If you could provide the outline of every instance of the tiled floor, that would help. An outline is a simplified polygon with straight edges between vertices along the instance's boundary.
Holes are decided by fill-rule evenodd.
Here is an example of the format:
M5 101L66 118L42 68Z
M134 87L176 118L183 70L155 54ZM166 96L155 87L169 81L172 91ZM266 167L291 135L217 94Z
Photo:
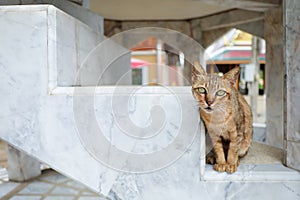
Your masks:
M103 200L108 199L95 193L91 191L84 186L52 170L48 169L43 171L42 175L30 181L19 183L15 182L11 182L8 180L7 167L7 144L0 140L0 200L60 200Z
M9 199L12 200L106 200L108 199L95 193L91 191L84 186L52 170L44 170L42 175L35 179L34 180L20 183L10 182L9 183L6 171L3 167L0 171L0 199L3 200Z

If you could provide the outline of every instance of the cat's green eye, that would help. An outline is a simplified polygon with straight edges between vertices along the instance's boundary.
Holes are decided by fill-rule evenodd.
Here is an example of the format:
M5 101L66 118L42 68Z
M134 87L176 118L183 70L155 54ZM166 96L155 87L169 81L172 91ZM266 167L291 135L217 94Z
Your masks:
M218 90L220 91L217 91L216 95L219 96L223 96L227 93L223 90Z
M199 93L204 94L206 93L206 89L202 87L199 87L198 89Z

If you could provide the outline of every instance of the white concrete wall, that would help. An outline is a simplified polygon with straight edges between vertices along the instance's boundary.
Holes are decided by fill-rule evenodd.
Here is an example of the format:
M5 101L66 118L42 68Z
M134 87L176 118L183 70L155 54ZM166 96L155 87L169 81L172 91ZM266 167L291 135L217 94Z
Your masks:
M199 120L198 109L191 93L190 87L181 87L177 88L117 86L119 79L121 84L131 83L129 76L122 77L129 72L129 63L128 50L118 47L114 42L100 42L103 38L84 24L52 6L13 6L11 7L0 7L1 42L0 55L1 60L0 67L0 96L1 100L0 111L0 138L12 145L43 162L65 175L83 183L92 189L105 195L109 193L121 171L131 171L138 172L153 171L171 165L183 155L186 159L171 166L175 171L184 175L183 170L188 167L195 180L200 180L199 149ZM95 88L99 80L105 84L114 84L115 86L102 86ZM101 74L105 68L109 68L107 73L101 80ZM81 68L80 73L76 81L77 70ZM74 88L73 83L80 83ZM111 64L109 59L116 61ZM190 146L194 140L198 141ZM89 54L89 59L84 59Z
M85 38L99 38L93 43L94 47L102 37L84 24L52 6L44 6L20 6L0 7L0 20L1 28L0 69L1 73L0 88L1 101L0 132L0 137L12 145L47 164L66 175L87 185L91 188L104 194L108 192L117 173L100 164L88 153L82 145L76 131L76 125L72 117L73 113L72 100L68 95L52 96L48 93L59 84L74 82L75 78L74 74L68 79L69 72L63 71L72 69L74 73L80 63L77 56L80 49L73 47ZM75 30L86 29L79 36L71 37ZM129 59L123 68L129 68ZM100 176L107 180L103 182L99 181ZM66 31L61 30L62 25ZM60 81L59 76L64 76Z

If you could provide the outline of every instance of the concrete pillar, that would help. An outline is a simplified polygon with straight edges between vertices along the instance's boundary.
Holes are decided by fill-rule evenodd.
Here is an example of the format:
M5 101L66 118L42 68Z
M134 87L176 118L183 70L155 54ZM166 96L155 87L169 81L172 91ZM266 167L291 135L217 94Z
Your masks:
M202 44L202 31L200 25L200 19L194 19L190 21L191 37L195 40L202 45L201 42Z
M39 176L41 173L40 166L40 162L24 153L20 151L9 145L8 146L8 172L9 180L14 181L19 181L19 182L28 180L35 177Z
M90 9L90 0L82 0L82 6L87 9Z
M269 11L265 13L265 29L266 51L266 92L266 142L271 145L282 148L283 146L283 81L284 74L283 61L283 31L282 8L278 8Z
M287 166L296 169L300 171L300 104L299 106L300 98L300 32L300 1L296 0L286 0L284 7L284 18L285 38L284 42L285 58L285 73L284 102L284 135L285 141L284 148L286 151L286 158L285 162Z
M258 97L258 77L256 76L259 76L259 66L260 68L259 60L258 55L259 57L259 39L255 36L253 36L252 39L252 56L251 63L253 64L254 68L254 81L250 83L250 103L252 111L253 122L255 122L257 121L257 117Z

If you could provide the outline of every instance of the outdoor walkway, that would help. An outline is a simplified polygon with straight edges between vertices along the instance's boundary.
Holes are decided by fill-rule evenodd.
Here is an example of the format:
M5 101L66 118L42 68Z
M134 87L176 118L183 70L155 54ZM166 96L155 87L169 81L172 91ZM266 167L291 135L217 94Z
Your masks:
M42 175L30 181L22 182L23 183L12 182L8 180L7 167L7 155L6 151L7 147L6 143L0 140L0 200L65 200L106 200L107 198L102 197L86 188L85 186L74 181L60 174L53 170L49 169L43 170Z
M99 195L91 191L84 186L56 172L52 170L45 170L42 175L35 179L34 180L20 183L12 182L8 181L7 173L3 167L0 171L0 181L2 182L0 185L0 199L3 200L9 199L10 200L106 200L107 198L99 196Z

